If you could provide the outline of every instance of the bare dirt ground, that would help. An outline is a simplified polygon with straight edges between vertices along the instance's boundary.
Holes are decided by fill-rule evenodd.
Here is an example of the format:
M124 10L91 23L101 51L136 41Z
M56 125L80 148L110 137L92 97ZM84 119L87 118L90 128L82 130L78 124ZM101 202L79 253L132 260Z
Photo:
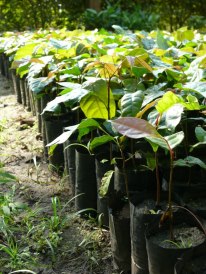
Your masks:
M15 184L15 200L23 202L33 210L38 206L41 212L32 219L32 229L38 232L39 228L41 236L34 238L34 233L28 233L22 236L22 232L17 233L20 242L23 241L19 237L28 237L30 257L38 255L34 265L27 263L23 269L30 269L36 274L111 274L116 273L112 268L112 261L110 248L109 233L107 230L99 228L95 220L83 220L78 217L69 218L74 212L72 203L67 206L63 216L67 219L67 224L61 227L57 234L59 238L56 245L39 248L34 248L36 240L36 245L40 244L40 240L46 229L42 227L42 220L52 220L53 211L51 201L51 197L58 197L63 206L71 197L67 177L60 177L49 169L49 165L43 156L43 143L39 136L36 119L32 114L23 108L23 106L17 103L10 84L4 77L0 76L0 163L3 169L16 176L16 181L12 183L0 184L0 193L8 193ZM22 268L13 266L0 265L0 274L6 274ZM25 119L33 121L32 125L24 124ZM22 231L26 231L26 227L22 227ZM41 226L40 226L37 219L41 220ZM31 258L27 258L29 263Z

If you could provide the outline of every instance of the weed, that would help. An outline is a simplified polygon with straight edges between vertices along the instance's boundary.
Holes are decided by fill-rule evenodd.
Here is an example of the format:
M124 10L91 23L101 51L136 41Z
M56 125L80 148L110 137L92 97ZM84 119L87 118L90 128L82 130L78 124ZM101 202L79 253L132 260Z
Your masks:
M171 244L175 247L179 249L185 248L189 248L192 247L192 242L184 240L180 237L180 241L176 242L178 241L166 240L162 242L166 242Z

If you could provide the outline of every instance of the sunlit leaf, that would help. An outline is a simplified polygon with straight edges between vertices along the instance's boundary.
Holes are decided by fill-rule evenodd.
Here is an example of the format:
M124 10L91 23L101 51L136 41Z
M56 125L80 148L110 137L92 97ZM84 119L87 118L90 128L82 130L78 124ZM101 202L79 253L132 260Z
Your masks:
M82 110L87 118L93 118L108 119L110 112L110 118L114 117L116 112L115 106L113 105L112 104L109 111L107 107L105 104L97 95L93 94L89 94L82 98L82 99L80 102L80 106Z
M39 43L28 43L30 44L26 44L26 45L19 48L16 53L14 57L14 60L19 60L28 56L31 57L35 48L38 44Z
M180 123L182 114L184 110L184 107L180 104L175 104L166 111L166 115L165 118L166 116L165 122L166 120L166 127L171 130L174 130L176 126Z
M166 92L163 96L158 102L156 106L156 108L159 113L163 113L164 112L174 105L175 104L181 103L185 101L180 97L175 94L171 91L167 91L169 92Z
M164 138L148 137L145 138L152 143L154 143L157 150L157 146L167 150L172 149L173 149L183 141L184 137L184 133L182 131L168 136L164 136Z
M75 132L78 127L78 125L74 125L76 126L73 126L71 130L67 131L64 132L51 142L46 145L47 147L51 147L50 146L64 143L67 139L68 140L71 135Z

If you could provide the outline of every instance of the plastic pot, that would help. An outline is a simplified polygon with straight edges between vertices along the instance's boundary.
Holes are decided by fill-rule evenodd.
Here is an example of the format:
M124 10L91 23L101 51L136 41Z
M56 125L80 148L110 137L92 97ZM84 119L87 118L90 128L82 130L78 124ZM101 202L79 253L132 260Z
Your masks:
M76 174L75 157L75 146L68 146L74 142L75 141L69 140L68 140L63 144L64 152L65 170L68 180L67 180L70 186L71 192L73 197L74 195L75 197L75 182Z
M126 194L126 190L125 177L127 178L128 184L128 188L129 192L142 191L151 191L156 189L156 179L154 171L146 170L130 169L126 169L126 174L124 173L122 169L121 169L116 166L115 168L114 181L114 187L115 191L120 192L124 194Z
M151 214L149 210L155 209L155 193L143 193L137 192L133 193L133 197L131 198L130 205L130 224L131 246L131 274L149 274L148 263L148 257L146 247L145 232L149 224L153 222L157 219L159 220L160 216L159 214Z
M17 102L21 104L22 102L21 92L20 87L20 80L19 76L16 75L16 69L11 69L11 74L13 86L14 91L16 95L16 98Z
M115 269L120 273L131 273L131 249L130 228L130 227L129 204L124 204L122 208L120 210L116 211L110 209L109 218L110 237L111 239L111 247L113 259L113 264Z
M174 245L171 247L164 247L160 244L166 240L163 238L161 238L161 242L157 243L155 239L161 233L166 233L169 240L169 226L168 221L159 228L159 221L154 224L150 225L147 231L146 236L146 243L148 258L149 274L174 274L174 267L176 262L178 258L182 256L183 253L193 248L198 250L201 246L205 239L203 232L201 232L202 234L201 242L197 241L197 243L192 247L187 246L183 248L182 246L178 247ZM186 227L198 227L198 232L201 227L198 226L198 224L193 216L185 211L179 211L174 214L173 221L173 228L181 224L183 230L181 231L187 230ZM196 234L195 232L191 234ZM183 233L185 232L180 232Z
M202 274L206 273L206 263L205 259L206 249L206 242L204 242L204 243L200 245L198 249L193 249L193 248L186 252L179 258L178 259L177 263L175 264L175 268L174 273L177 274Z
M61 134L62 134L63 130L64 127L69 124L69 114L64 114L60 115L49 115L44 119L46 136L46 142L47 144L51 142L55 139ZM54 149L53 154L49 156L49 162L53 168L51 168L61 173L64 169L64 160L63 145L61 144Z
M23 78L20 78L20 87L22 102L23 106L26 107L26 94L24 80Z
M75 152L75 164L76 168L75 173L76 174L75 179L75 207L77 211L87 209L97 209L97 187L95 169L95 158L87 152L83 152L76 149ZM85 215L89 213L94 214L94 211L85 211Z

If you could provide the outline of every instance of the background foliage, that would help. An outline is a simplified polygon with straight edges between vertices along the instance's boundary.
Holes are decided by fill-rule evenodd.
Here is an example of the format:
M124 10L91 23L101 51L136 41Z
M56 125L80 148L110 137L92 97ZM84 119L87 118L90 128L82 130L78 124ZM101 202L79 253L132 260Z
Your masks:
M128 29L135 30L133 29L141 30L143 29L149 31L157 28L172 31L186 25L192 28L204 28L206 24L206 5L204 5L204 0L195 1L193 0L167 0L163 1L159 0L120 0L118 1L110 0L41 0L43 1L36 0L0 0L0 31L11 30L21 31L27 29L33 29L53 27L67 27L68 29L83 28L89 29L100 28L110 29L113 24L121 26ZM93 9L94 7L98 10Z

